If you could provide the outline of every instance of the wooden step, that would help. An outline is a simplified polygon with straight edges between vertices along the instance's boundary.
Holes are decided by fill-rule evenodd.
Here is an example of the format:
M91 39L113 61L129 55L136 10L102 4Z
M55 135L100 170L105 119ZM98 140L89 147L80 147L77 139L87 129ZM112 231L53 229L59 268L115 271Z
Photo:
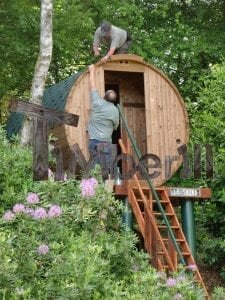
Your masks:
M167 226L165 225L158 225L158 228L161 229L167 229ZM181 228L178 226L170 226L171 228L177 230Z
M183 239L176 239L177 242L181 243L185 243L185 240ZM164 241L162 242L166 242L165 243L170 241L168 240L170 239L166 238L161 239Z
M180 253L184 256L190 256L192 255L188 252L182 252ZM164 255L164 253L165 252L161 251L156 252L160 255Z
M153 210L153 214L156 216L162 216L162 213L158 212L154 212ZM165 215L167 216L174 217L174 214L172 213L167 213L166 211Z
M160 200L160 203L163 204L169 204L169 201L167 200ZM152 201L153 203L157 203L157 201L153 199Z

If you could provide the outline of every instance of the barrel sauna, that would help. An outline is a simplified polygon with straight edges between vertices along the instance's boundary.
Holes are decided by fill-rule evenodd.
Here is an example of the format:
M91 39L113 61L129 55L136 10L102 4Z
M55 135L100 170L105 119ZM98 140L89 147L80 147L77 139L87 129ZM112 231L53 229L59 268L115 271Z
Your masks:
M151 64L145 62L141 57L130 54L113 55L106 63L96 62L95 74L96 86L102 97L107 89L114 89L118 95L118 102L122 108L128 125L142 154L151 154L155 155L160 159L161 165L159 169L149 170L149 173L158 170L158 176L153 181L154 186L162 185L170 177L175 173L182 163L182 156L179 155L177 149L181 144L187 144L189 135L189 128L187 112L182 98L177 89L168 77ZM69 159L69 147L75 143L78 143L87 160L88 158L88 136L87 127L90 111L89 72L87 69L77 77L68 94L65 105L65 111L80 115L78 127L67 126L61 126L52 130L52 134L57 138L57 144L61 146L63 151L65 165ZM125 139L124 132L120 126L113 136L113 143L118 143L118 138Z

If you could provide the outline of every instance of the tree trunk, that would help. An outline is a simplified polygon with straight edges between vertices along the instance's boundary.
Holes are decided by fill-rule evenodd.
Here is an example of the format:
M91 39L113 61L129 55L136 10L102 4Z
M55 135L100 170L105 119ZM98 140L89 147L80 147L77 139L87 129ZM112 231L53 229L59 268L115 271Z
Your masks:
M52 52L52 18L53 4L53 0L41 0L41 13L40 36L40 49L38 57L35 68L34 76L33 78L31 92L31 97L30 102L41 105L45 86L45 82L50 64L51 60ZM20 140L21 145L27 145L32 143L33 133L33 121L26 118L24 122L21 134L21 142Z

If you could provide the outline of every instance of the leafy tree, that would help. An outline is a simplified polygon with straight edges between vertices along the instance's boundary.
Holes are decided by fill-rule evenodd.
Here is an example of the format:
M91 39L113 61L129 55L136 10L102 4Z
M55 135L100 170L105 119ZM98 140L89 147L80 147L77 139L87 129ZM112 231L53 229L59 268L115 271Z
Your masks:
M59 81L75 71L83 68L92 61L91 51L92 37L95 29L103 19L107 20L130 31L133 36L133 45L132 52L141 56L161 69L170 77L182 92L185 97L195 98L199 86L197 82L199 76L209 71L209 64L219 62L224 49L225 39L223 34L224 22L224 1L164 1L160 0L152 1L120 1L116 0L109 2L105 0L98 1L94 0L88 1L82 1L54 0L53 33L54 44L52 61L48 80L49 84ZM39 17L40 10L39 1L33 1L21 0L20 2L3 0L1 4L0 16L3 21L0 30L3 41L0 49L3 54L2 58L1 81L1 97L13 94L20 96L30 89L34 66L38 52L39 26L40 22Z
M224 179L225 173L224 169L225 159L225 119L224 115L225 105L225 62L220 63L211 67L211 74L202 78L204 86L201 90L196 102L189 103L189 109L191 117L192 133L192 141L196 141L203 145L207 143L213 145L214 155L214 168L215 172L214 179L207 182L208 186L212 187L213 195L212 199L205 204L199 204L196 209L198 226L198 242L200 246L199 253L201 253L200 257L206 262L212 265L223 266L223 263L225 256L225 246L223 237L225 233L224 217L225 207L225 198ZM221 274L225 277L225 270L222 266Z
M35 67L34 76L32 82L31 94L29 103L30 102L41 105L45 87L45 83L50 63L51 63L52 51L52 14L53 4L52 0L41 0L41 10L40 33L40 48L38 58ZM21 133L21 145L25 145L31 143L32 139L32 121L26 119L23 124L23 127Z

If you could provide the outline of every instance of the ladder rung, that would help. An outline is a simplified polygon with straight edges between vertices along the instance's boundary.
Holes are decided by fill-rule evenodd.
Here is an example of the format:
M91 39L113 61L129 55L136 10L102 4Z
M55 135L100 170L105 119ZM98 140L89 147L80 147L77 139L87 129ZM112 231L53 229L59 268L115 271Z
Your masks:
M158 228L161 229L167 229L167 226L163 225L159 225ZM179 229L179 226L170 226L170 228L175 229Z
M192 255L188 252L181 252L183 256L189 256ZM166 254L162 251L159 251L158 254L159 255L163 255Z
M167 265L162 265L162 268L165 269L169 269L169 266Z
M157 254L159 255L163 255L166 254L162 251L158 251Z
M176 239L177 242L183 243L186 241L183 239ZM164 242L168 242L170 240L168 238L164 238L162 239Z
M163 214L159 212L154 212L153 210L153 214L156 216L160 216ZM166 216L176 216L172 213L165 213Z
M182 255L186 256L190 256L191 254L188 252L182 252Z
M167 200L160 200L160 203L163 204L169 204L169 201ZM157 201L153 199L152 202L154 203L158 202Z

